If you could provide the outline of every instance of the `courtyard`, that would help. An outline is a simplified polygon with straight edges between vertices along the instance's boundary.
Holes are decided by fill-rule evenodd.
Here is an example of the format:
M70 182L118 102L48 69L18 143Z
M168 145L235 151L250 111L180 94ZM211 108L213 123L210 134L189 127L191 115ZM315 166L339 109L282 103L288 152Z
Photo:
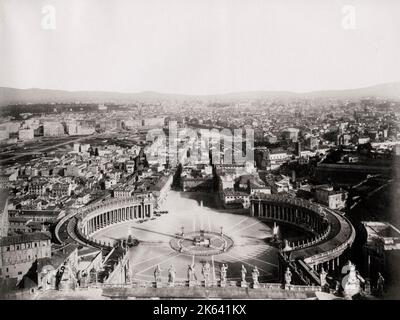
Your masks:
M143 222L128 222L99 231L94 237L99 240L109 242L127 238L129 234L140 241L139 245L129 249L130 271L132 281L154 281L154 271L158 264L162 271L162 281L167 282L168 269L172 264L176 271L176 281L186 281L188 266L194 263L197 279L202 281L201 267L206 261L210 263L212 271L211 280L214 276L216 280L220 278L220 268L223 263L228 265L227 280L241 280L241 265L245 266L247 270L247 281L251 281L251 271L256 265L260 273L259 281L264 282L276 280L277 274L277 249L269 245L266 240L272 236L271 228L257 219L246 215L227 212L218 208L214 193L186 193L175 191L171 191L160 209L169 212ZM221 226L223 235L231 240L232 244L214 254L206 255L190 254L196 250L179 252L171 243L183 234L191 234L203 230L208 234L221 234Z

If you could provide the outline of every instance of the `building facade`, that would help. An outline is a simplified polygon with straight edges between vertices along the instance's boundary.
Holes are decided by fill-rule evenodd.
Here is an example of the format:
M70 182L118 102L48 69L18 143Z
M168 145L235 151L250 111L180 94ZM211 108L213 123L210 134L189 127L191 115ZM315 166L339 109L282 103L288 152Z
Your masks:
M1 256L0 263L0 278L16 278L19 282L31 267L33 263L36 259L47 257L51 257L51 237L48 233L36 232L34 233L4 237L0 239L0 252Z

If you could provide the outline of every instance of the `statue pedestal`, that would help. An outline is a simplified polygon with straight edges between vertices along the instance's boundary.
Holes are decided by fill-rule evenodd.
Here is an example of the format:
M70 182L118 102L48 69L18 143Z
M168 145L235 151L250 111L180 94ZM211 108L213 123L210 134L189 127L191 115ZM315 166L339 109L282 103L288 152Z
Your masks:
M226 281L220 281L220 287L226 287Z
M291 285L289 284L285 284L284 287L285 290L291 290Z
M189 283L189 287L192 287L197 286L197 281L193 280L190 280Z
M210 287L211 285L210 281L204 281L204 287Z
M240 285L242 288L247 288L248 287L248 283L246 281L242 281L241 280Z
M360 286L358 285L348 285L346 286L345 286L343 291L345 298L351 299L350 298L353 296L359 293L360 291Z
M168 282L168 287L173 287L176 285L172 282Z
M349 299L353 296L361 292L360 280L354 276L351 279L352 274L349 273L349 274L344 277L342 281L343 293L345 297L345 298Z
M256 289L260 287L259 284L260 283L253 283L252 286L253 289Z
M162 283L160 282L156 282L156 288L161 288L162 287Z

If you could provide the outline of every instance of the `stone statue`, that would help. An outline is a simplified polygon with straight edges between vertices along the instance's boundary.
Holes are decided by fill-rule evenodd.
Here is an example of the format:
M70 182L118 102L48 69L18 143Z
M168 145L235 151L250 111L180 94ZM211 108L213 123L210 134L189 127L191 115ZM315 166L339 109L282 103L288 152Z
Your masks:
M277 223L274 223L273 232L273 238L275 241L278 240L279 228L276 224Z
M381 273L379 271L378 275L377 284L377 293L379 296L383 295L384 290L384 286L385 280Z
M129 267L129 265L125 267L126 274L125 275L125 283L130 283L131 281L132 276L131 271Z
M161 270L160 265L157 265L156 269L154 270L154 274L155 282L161 282L161 276L162 268Z
M285 239L284 242L284 246L282 250L284 251L282 252L287 252L292 250L292 248L289 244L289 241Z
M241 267L241 279L242 279L241 281L245 283L246 282L246 278L245 280L247 272L247 271L245 267L244 266L243 264Z
M359 293L361 289L361 284L360 286L361 281L364 282L364 280L358 275L354 264L352 264L350 260L346 266L342 268L342 273L343 273L347 271L349 272L343 277L342 282L342 287L344 291L345 296L349 298Z
M343 266L341 272L343 274L347 274L350 270L350 269L352 266L352 264L350 260L349 260L346 265Z
M284 277L285 277L285 285L288 285L288 287L291 283L292 278L292 274L288 266L287 269L286 269Z
M168 281L170 285L174 285L175 281L176 273L176 271L173 265L171 264L168 270Z
M221 282L226 282L227 271L228 267L226 264L222 264L221 271Z
M197 281L197 277L195 273L195 267L194 263L188 266L188 278L189 282L193 281Z
M210 271L211 268L209 263L207 262L203 265L202 270L202 272L206 286L209 283Z
M259 283L258 278L260 274L258 269L256 265L253 269L252 273L253 285L258 285Z
M327 283L326 279L327 275L327 273L324 269L323 267L320 273L320 281L321 287L324 287Z

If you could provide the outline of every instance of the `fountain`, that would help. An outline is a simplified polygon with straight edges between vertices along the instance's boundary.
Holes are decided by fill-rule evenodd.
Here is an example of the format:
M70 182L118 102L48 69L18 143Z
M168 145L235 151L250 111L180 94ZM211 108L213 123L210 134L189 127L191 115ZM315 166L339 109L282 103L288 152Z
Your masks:
M200 235L194 237L194 241L193 242L195 246L199 246L208 247L210 246L210 238L205 236L205 232L202 228L202 230L200 230Z

